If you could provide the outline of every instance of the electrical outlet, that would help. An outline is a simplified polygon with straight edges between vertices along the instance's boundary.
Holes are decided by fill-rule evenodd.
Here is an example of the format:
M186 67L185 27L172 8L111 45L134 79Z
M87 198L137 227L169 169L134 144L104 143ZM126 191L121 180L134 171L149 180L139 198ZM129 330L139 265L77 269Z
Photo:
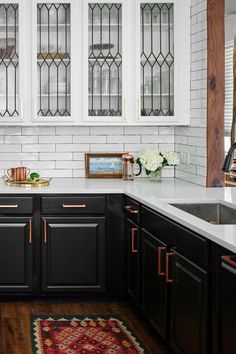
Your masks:
M189 152L181 152L180 157L181 162L186 165L190 165L190 156Z

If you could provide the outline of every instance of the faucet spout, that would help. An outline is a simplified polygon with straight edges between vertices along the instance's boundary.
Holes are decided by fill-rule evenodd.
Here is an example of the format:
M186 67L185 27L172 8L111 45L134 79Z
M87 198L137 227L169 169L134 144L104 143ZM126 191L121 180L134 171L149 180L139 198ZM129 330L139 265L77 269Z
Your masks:
M231 171L230 170L231 163L234 150L236 149L236 141L230 148L225 158L224 163L222 169L222 171L227 172Z

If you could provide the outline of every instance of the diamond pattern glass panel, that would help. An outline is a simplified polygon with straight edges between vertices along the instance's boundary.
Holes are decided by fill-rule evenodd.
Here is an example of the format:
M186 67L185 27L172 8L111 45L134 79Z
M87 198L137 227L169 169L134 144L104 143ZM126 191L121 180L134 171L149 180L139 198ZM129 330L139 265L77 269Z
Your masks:
M19 114L19 40L18 17L18 4L6 4L2 3L0 6L0 117L17 117Z
M88 66L89 70L88 75L88 87L89 105L88 112L89 116L122 116L122 28L122 4L116 3L89 3L89 35L88 58Z
M37 53L37 62L38 88L37 111L37 116L70 116L71 96L70 97L71 67L71 49L70 4L50 3L45 4L41 3L37 5Z
M174 116L174 44L173 17L174 7L172 3L142 3L140 6L140 17L141 21L140 44L141 51L140 55L141 89L141 116Z

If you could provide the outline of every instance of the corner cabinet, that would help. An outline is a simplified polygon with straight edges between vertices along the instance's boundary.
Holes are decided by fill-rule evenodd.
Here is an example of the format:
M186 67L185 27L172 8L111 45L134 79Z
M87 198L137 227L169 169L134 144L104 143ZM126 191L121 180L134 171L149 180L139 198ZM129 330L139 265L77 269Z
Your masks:
M91 0L63 0L55 2L49 0L39 1L18 0L11 2L7 0L0 5L0 123L8 124L35 125L59 124L68 125L178 125L189 124L190 85L190 0L160 2L152 0L146 2L139 0L115 0L111 1Z

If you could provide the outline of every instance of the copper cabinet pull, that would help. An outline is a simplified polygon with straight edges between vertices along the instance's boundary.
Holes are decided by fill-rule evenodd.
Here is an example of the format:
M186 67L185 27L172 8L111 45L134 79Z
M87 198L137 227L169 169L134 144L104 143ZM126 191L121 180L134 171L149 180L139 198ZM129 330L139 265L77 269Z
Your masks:
M47 221L48 220L44 219L44 242L46 245L47 241Z
M170 279L169 276L169 258L175 254L173 253L166 253L166 272L165 277L166 283L172 283L173 281L173 279Z
M157 253L158 255L158 276L165 276L165 272L162 272L161 267L161 263L162 263L161 261L162 251L166 250L166 247L158 247Z
M0 208L18 208L18 204L2 204L1 203Z
M138 214L139 212L139 210L132 207L133 206L126 205L128 206L124 206L124 209L131 214Z
M223 256L221 258L223 262L224 260L224 262L229 264L233 267L236 268L236 262L230 258L232 257L230 256Z
M32 242L32 221L33 220L29 219L29 244L33 243Z
M63 208L86 208L86 204L63 204Z
M138 251L138 249L135 249L134 243L135 241L135 232L138 232L138 229L133 227L131 230L131 252L133 253L137 253Z

